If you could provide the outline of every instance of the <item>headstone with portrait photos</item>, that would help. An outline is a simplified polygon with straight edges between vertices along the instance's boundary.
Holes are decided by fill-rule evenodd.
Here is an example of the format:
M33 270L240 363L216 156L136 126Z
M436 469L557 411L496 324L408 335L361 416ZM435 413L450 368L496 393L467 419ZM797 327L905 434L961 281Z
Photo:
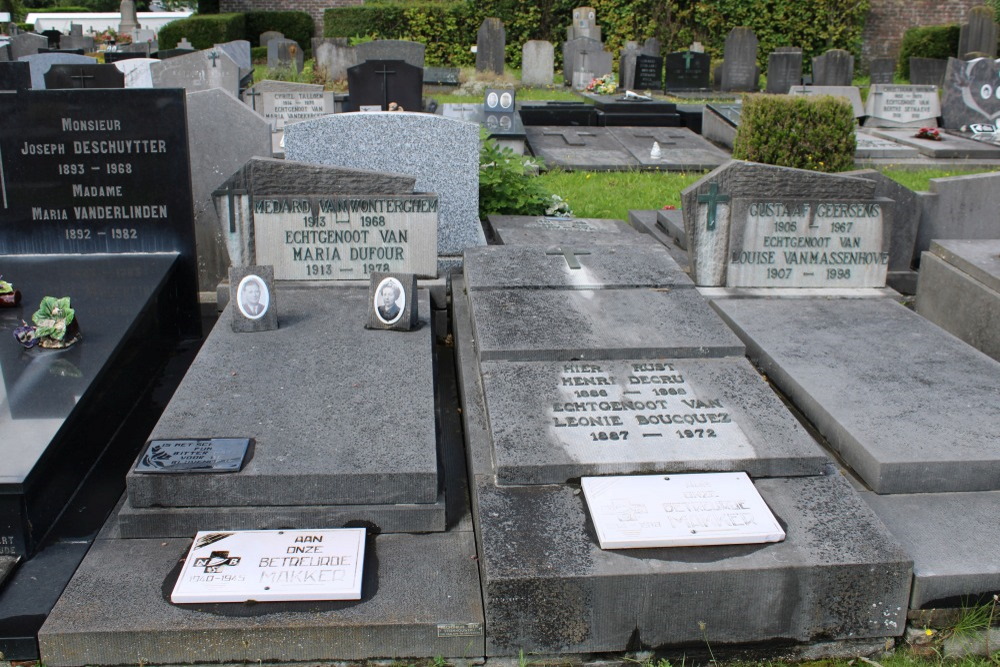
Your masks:
M270 331L278 328L277 307L275 296L273 266L251 266L229 267L230 301L234 304L231 324L234 332L249 332Z
M369 297L369 317L366 327L370 329L387 329L409 331L418 325L418 306L416 298L416 278L415 274L395 273L373 273L370 278Z

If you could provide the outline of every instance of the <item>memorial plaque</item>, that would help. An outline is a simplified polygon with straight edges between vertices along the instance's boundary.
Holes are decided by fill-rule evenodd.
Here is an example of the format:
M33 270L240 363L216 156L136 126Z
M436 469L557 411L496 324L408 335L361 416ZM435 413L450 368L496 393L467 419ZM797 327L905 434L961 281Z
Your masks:
M363 527L319 530L238 531L228 532L199 531L186 558L170 599L177 604L230 602L316 601L321 600L360 600L366 531Z
M774 200L736 199L733 203L730 252L726 285L732 287L884 287L888 268L888 246L885 241L884 215L889 199L856 201L789 199Z
M274 282L273 266L230 266L229 273L230 302L234 305L231 309L231 327L234 332L249 332L270 331L278 328L277 306Z
M871 85L865 105L865 112L868 117L863 124L867 127L937 127L937 117L941 115L941 107L936 86L880 85Z
M51 254L155 252L180 252L185 298L196 304L197 283L184 92L176 90L130 89L30 91L0 95L0 118L6 119L0 145L0 254Z
M671 53L666 56L666 89L671 91L698 90L708 89L710 85L710 73L711 57L707 54L688 51Z
M678 474L616 477L585 477L580 480L601 549L700 546L778 542L784 540L785 533L745 472L731 473Z
M641 90L663 90L663 83L664 58L657 56L638 55L636 58L636 65L634 86Z
M136 473L146 474L207 473L220 473L237 472L242 469L252 448L253 441L249 438L216 438L204 439L192 438L169 440L151 440L140 457L134 469Z
M279 280L331 280L368 279L373 272L413 273L422 277L435 277L437 270L437 243L438 199L435 195L377 195L294 196L254 197L253 208L257 264L274 266L274 279Z
M272 131L283 130L286 123L298 121L334 113L334 95L332 91L321 91L292 91L272 92L266 91L261 93L262 99L259 103L262 115L271 123Z

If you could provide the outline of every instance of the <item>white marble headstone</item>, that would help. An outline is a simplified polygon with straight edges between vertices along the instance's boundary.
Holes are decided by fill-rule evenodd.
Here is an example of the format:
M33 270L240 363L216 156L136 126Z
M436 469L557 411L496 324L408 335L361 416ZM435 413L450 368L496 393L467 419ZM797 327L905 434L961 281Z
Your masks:
M783 541L785 533L746 474L742 472L708 473L602 477L585 477L581 479L582 488L602 549L751 544Z
M196 536L171 595L173 603L197 603L338 600L360 600L366 532L362 527L322 530L199 531Z

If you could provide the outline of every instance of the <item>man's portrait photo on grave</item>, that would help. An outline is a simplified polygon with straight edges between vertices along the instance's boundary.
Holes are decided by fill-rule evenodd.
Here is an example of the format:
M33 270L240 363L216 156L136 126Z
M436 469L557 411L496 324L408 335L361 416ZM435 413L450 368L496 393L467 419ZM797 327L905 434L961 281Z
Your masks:
M250 319L260 319L267 311L270 299L268 290L263 280L255 274L251 274L244 277L240 282L237 294L237 304L240 311L243 316Z

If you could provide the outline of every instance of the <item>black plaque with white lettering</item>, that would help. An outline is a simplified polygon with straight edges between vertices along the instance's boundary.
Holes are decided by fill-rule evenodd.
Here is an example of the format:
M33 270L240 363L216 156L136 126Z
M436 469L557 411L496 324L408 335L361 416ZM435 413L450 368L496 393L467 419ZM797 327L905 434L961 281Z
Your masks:
M637 90L663 90L663 80L664 58L657 56L638 55L636 59L636 64L634 85Z
M0 96L0 113L6 131L0 134L0 255L176 252L180 254L179 281L182 301L197 303L196 258L184 90L176 89L119 89L79 90L30 90Z
M144 474L211 473L227 473L240 471L252 454L253 440L248 438L213 438L207 439L190 438L167 440L150 440L135 466L135 472Z

